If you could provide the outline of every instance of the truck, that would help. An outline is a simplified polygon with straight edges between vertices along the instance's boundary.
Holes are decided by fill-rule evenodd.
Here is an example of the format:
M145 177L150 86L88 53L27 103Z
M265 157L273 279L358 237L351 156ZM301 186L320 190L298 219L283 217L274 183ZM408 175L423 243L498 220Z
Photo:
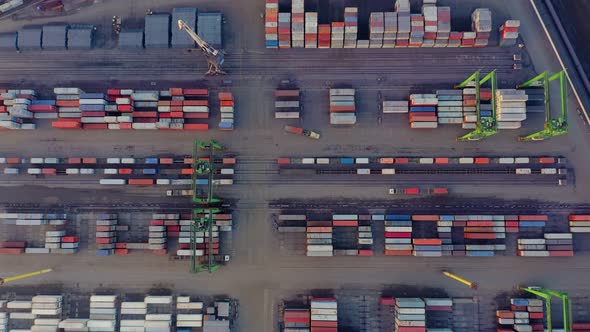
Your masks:
M166 192L166 196L170 197L181 196L192 196L193 191L189 189L190 190L182 190L176 189L178 190L167 190Z
M284 128L285 131L294 134L308 137L314 139L318 139L320 138L320 134L316 133L316 132L298 127L291 126L289 125L285 125Z

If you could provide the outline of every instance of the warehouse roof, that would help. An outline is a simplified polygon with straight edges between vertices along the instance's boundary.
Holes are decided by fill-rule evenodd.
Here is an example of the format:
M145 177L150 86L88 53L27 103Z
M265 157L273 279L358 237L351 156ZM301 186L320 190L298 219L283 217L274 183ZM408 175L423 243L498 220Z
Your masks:
M71 26L69 30L67 35L68 47L70 49L89 49L93 47L93 38L94 30L92 26Z
M41 49L42 29L41 27L26 27L18 30L18 48L22 50L31 49Z
M17 34L16 32L13 32L9 33L0 33L0 49L9 50L16 50L17 46Z
M199 36L210 44L215 47L222 47L222 13L199 13L198 18L198 30L197 32Z
M66 42L68 25L63 24L58 25L47 25L43 26L42 43L42 47L45 49L65 49L67 44Z
M145 44L146 48L152 47L156 48L169 47L170 39L170 14L154 14L145 16Z
M119 41L118 46L121 48L143 48L144 34L143 29L123 29L119 35Z
M172 39L171 41L172 47L194 47L195 43L186 32L179 29L177 24L178 20L183 20L190 27L196 32L197 8L192 7L190 8L174 8L172 12L172 20L171 25L172 35Z

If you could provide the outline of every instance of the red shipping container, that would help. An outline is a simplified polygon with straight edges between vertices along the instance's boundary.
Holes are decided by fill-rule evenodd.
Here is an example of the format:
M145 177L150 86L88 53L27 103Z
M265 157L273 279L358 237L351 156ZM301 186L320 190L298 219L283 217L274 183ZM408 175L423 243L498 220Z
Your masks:
M0 248L26 248L27 244L27 242L25 241L6 241L0 243Z
M195 160L194 158L184 158L183 161L184 164L193 164ZM206 158L202 157L200 158L199 159L199 160L208 161L209 161L209 158Z
M162 220L151 220L150 225L155 226L164 226L164 221Z
M574 255L574 251L549 251L549 256L554 257L573 257Z
M209 113L196 113L198 112L192 113L183 113L184 118L189 119L208 119L209 117Z
M174 100L170 101L170 106L182 106L183 104L183 100Z
M539 158L539 163L544 164L554 164L555 162L555 158L551 157L543 157Z
M82 159L80 158L67 158L67 163L70 164L78 164L82 163Z
M109 237L110 238L96 238L96 243L99 244L108 244L112 243L113 239Z
M434 188L433 190L433 194L438 194L436 195L443 194L448 194L449 192L447 188Z
M409 162L409 158L395 158L395 164L408 164Z
M278 164L281 165L290 164L290 158L278 158L277 161Z
M16 158L12 157L14 158L7 158L7 163L10 164L20 164L21 161L20 158Z
M382 297L380 300L380 304L382 305L391 306L395 306L396 303L395 298L391 297Z
M82 117L104 117L106 113L107 112L89 111L82 111L81 114Z
M41 173L44 175L56 175L56 169L54 168L43 168L42 170L41 168Z
M130 105L121 104L117 105L117 110L123 112L131 112L132 110L132 106Z
M170 88L169 90L171 95L174 96L182 96L183 94L183 89L181 88Z
M129 252L129 250L127 249L115 249L114 254L117 255L127 255Z
M357 227L358 225L358 221L356 220L344 221L346 220L334 220L333 222L333 226L336 227L340 226L341 227Z
M169 232L179 232L180 230L180 226L167 226L166 229Z
M78 237L74 236L64 236L61 238L62 242L67 243L74 243L79 242Z
M505 310L497 310L496 312L496 316L500 318L505 318L510 319L515 317L514 312L509 311Z
M436 115L432 115L416 113L409 113L409 122L434 122L438 121L438 119ZM426 113L428 112L423 112Z
M332 221L307 221L306 224L307 227L331 227L332 225Z
M118 249L126 249L126 245L128 244L125 243L124 243L119 242L115 243L115 248Z
M129 185L152 185L154 184L154 180L152 179L129 179L128 182Z
M479 226L480 227L492 227L494 226L494 222L490 221L468 221L467 224L468 227L475 227Z
M96 158L82 158L82 163L85 164L96 164L97 160Z
M208 96L209 94L209 90L207 89L186 89L185 87L184 92L183 90L185 96Z
M184 106L207 106L209 105L208 100L185 100L183 103Z
M385 232L385 237L388 238L411 238L411 232Z
M223 158L222 161L223 164L232 164L230 165L236 164L236 158Z
M400 326L398 327L397 328L397 332L426 332L426 328L424 327L410 327Z
M129 168L122 168L118 170L118 174L120 174L129 175L133 173L133 169Z
M464 221L453 221L453 226L456 227L464 227L466 226L466 222Z
M234 105L234 104L233 100L221 100L220 102L220 106L225 107L233 107Z
M440 245L442 244L442 240L440 239L412 239L414 245Z
M479 157L475 158L474 162L476 163L474 164L489 164L489 158L483 157Z
M467 239L496 239L496 234L494 233L464 233L464 237Z
M159 113L159 117L160 119L165 118L171 118L171 114L169 113Z
M158 249L156 250L152 250L153 254L158 255L166 255L167 253L167 249Z
M81 125L80 120L72 120L74 119L68 120L63 119L61 120L52 121L52 126L53 128L64 129L80 129Z
M373 256L373 254L372 250L365 249L361 249L360 251L359 249L358 255L361 256Z
M131 115L135 118L148 118L157 117L158 113L159 112L143 111L134 111Z
M99 232L109 232L113 230L112 227L113 226L98 226L97 224L96 229L96 231Z
M411 256L412 254L412 250L387 250L387 248L384 252L384 255L389 256Z
M570 215L569 217L569 221L590 221L590 215Z
M223 101L231 101L233 100L233 96L231 92L219 92L218 94L218 98Z
M449 163L449 159L447 158L435 158L435 164L447 164Z
M52 105L36 104L34 105L29 105L28 110L32 112L39 113L52 113L57 111L57 110L56 106Z
M285 311L285 314L284 319L285 323L292 323L290 324L299 323L309 323L310 319L310 317L288 317L286 313L290 311Z
M89 123L91 124L86 123L88 124L83 124L83 129L96 129L101 130L108 129L108 124L95 124Z
M108 95L120 95L121 91L120 89L108 89L107 92Z
M132 124L133 123L120 123L119 126L120 129L125 130L129 130L133 129Z
M184 126L184 129L187 130L208 130L208 124L187 124L185 122Z
M439 219L439 215L412 215L412 220L415 221L438 221Z
M404 194L409 195L418 195L420 192L419 188L405 188L404 190Z
M546 221L548 220L548 216L544 215L519 215L519 220L532 221Z
M329 109L331 113L332 112L353 112L355 111L355 107L354 105L350 106L333 106L331 105Z
M25 248L0 248L0 254L20 254L24 253Z
M181 174L184 175L192 175L193 173L193 169L191 168L183 168L185 169L181 169Z
M63 107L79 107L80 105L79 100L57 100L56 102L56 106Z

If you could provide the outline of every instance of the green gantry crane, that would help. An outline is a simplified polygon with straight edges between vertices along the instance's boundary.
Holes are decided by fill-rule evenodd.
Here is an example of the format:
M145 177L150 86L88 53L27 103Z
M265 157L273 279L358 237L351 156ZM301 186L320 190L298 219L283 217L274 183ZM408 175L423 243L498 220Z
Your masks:
M199 208L193 209L192 213L191 238L191 249L192 253L191 268L191 273L197 273L202 272L206 269L210 274L221 266L215 263L213 257L213 215L222 211L214 206L221 203L221 199L213 197L213 176L215 172L214 163L214 159L215 151L222 151L224 147L214 140L206 141L195 141L193 157L192 190L193 203L199 204ZM196 254L197 245L196 241L197 237L197 232L206 232L208 240L208 255L207 264L200 263ZM202 176L207 175L208 177L206 197L200 197L197 186L197 176ZM207 159L200 157L201 151L209 151Z
M541 87L544 89L544 96L545 118L544 129L538 132L525 136L518 137L520 141L539 141L566 134L568 131L567 112L567 84L564 70L561 71L550 76L548 72L546 71L526 82L516 87L518 88ZM558 79L559 79L560 89L561 115L556 118L551 118L550 94L549 83Z
M572 321L571 304L567 293L555 291L540 287L532 287L518 287L518 289L535 295L544 299L545 300L547 323L547 331L552 332L551 304L552 297L556 297L561 299L562 303L563 325L563 332L572 332Z
M456 138L460 141L475 141L483 139L493 135L497 133L496 110L496 99L495 95L497 87L496 69L494 70L480 79L481 72L478 70L463 82L455 86L455 88L463 88L472 86L475 88L476 96L476 103L477 121L475 130L463 136ZM490 81L492 93L491 103L492 105L492 110L491 117L481 115L480 94L480 86Z

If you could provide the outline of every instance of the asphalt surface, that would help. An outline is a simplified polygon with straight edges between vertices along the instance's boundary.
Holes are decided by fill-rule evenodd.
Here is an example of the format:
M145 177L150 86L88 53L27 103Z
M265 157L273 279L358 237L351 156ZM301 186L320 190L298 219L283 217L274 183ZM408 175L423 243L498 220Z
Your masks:
M522 130L504 131L484 142L458 143L454 139L466 131L450 126L430 131L410 131L405 117L394 116L378 121L377 92L388 98L406 98L409 92L430 92L437 88L451 88L477 69L498 69L500 87L511 87L543 70L560 70L528 1L441 0L441 4L450 4L465 21L473 8L484 5L493 7L496 24L509 17L522 19L525 48L368 50L267 50L263 48L262 1L204 0L196 4L203 10L224 10L228 77L204 79L204 62L197 54L176 50L130 52L114 49L107 30L114 14L137 22L147 9L163 10L195 3L187 0L167 1L165 6L154 0L105 1L60 20L103 24L98 36L105 48L84 52L48 52L0 53L0 81L1 85L37 88L45 95L54 86L75 85L94 93L112 87L165 89L172 86L211 87L213 94L229 84L236 97L237 129L233 132L126 132L37 130L32 132L0 132L0 149L2 156L44 157L87 156L103 157L190 153L194 139L216 138L240 159L269 161L281 156L492 156L563 155L569 159L576 180L569 186L455 184L450 187L454 202L449 209L498 211L506 209L504 205L484 204L501 198L528 212L538 206L561 210L564 215L588 204L590 178L586 167L590 162L588 128L577 118L575 101L570 97L570 134L546 142L526 143L516 141L517 136L541 129L542 115L532 115ZM315 289L381 289L393 285L442 288L451 296L479 297L487 304L481 307L480 324L472 331L488 331L493 322L493 300L498 293L511 291L516 284L546 285L581 297L588 296L589 255L584 253L572 258L525 259L517 257L469 258L359 257L311 258L281 254L279 240L271 228L269 201L282 200L386 201L394 208L409 209L423 205L417 199L400 202L386 193L390 183L258 183L256 170L269 171L269 163L244 165L252 173L240 175L245 184L219 189L218 194L235 202L234 261L212 275L190 275L187 262L170 261L164 257L136 254L125 257L96 257L85 253L69 257L0 256L1 275L11 275L51 266L57 271L42 278L43 283L57 283L89 292L99 287L145 291L156 285L208 295L225 293L240 300L239 331L273 331L277 305L282 297ZM95 188L81 184L67 188L31 181L28 185L0 189L0 202L6 207L36 208L59 205L81 205L115 209L142 206L149 210L186 204L186 200L164 198L161 192L142 188ZM283 79L291 79L303 89L304 117L300 125L321 132L323 138L317 142L283 133L282 126L288 122L273 120L272 92ZM328 127L328 87L351 85L358 90L359 123L353 128ZM449 269L481 284L476 292L440 276L440 269ZM25 24L44 24L58 19L43 19L30 22L0 21L0 31L14 31ZM513 53L523 53L523 71L511 71ZM440 202L430 201L422 209L438 210ZM22 285L37 285L42 280L28 279Z

